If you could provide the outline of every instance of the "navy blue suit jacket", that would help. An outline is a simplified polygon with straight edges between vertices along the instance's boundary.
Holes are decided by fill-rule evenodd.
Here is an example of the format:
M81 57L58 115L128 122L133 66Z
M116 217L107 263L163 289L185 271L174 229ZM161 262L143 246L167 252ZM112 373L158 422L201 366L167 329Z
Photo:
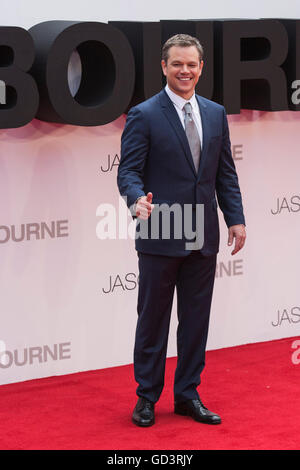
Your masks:
M118 185L121 196L126 196L128 207L132 207L138 197L145 195L149 192L153 192L153 204L186 204L204 204L204 244L201 251L205 257L217 253L219 249L219 227L216 196L228 227L237 224L245 224L240 189L231 151L227 119L224 107L200 96L196 95L200 111L203 130L203 143L199 170L196 174L191 153L186 135L176 110L166 92L163 90L156 95L134 107L129 111L121 142L121 156L118 173ZM144 253L174 256L186 256L191 252L186 250L184 234L181 239L163 239L160 235L158 239L136 239L136 249Z

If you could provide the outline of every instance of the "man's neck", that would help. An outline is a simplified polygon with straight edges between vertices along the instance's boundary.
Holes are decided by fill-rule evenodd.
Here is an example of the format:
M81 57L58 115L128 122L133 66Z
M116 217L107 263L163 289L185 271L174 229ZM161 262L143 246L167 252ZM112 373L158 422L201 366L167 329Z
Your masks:
M187 96L182 96L184 95L180 94L174 90L170 88L168 84L165 86L169 88L167 89L176 95L187 101L188 101L195 95L195 91L193 91L191 95Z

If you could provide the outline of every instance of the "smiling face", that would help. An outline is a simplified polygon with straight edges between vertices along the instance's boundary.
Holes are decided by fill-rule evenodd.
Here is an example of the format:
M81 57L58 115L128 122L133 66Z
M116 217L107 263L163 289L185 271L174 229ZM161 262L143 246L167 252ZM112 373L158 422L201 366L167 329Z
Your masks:
M200 61L199 54L196 46L181 47L179 46L172 46L169 50L168 59L166 63L163 59L161 62L163 72L167 79L168 86L172 91L186 100L190 99L194 92L197 83L202 72L203 64L203 60Z

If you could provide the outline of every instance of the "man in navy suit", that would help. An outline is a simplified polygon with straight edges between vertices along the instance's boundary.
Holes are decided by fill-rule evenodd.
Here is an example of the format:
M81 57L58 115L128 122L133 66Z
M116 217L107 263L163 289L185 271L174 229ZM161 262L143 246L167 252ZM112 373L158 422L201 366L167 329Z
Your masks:
M138 400L131 419L138 426L149 426L155 423L154 407L163 389L169 325L175 287L177 294L178 327L177 332L177 345L178 359L174 382L175 414L190 416L197 421L210 424L219 424L222 418L202 404L197 391L205 361L205 352L216 265L216 256L219 249L219 228L216 196L229 231L228 244L235 244L232 254L236 253L243 247L246 236L241 195L234 163L232 158L226 113L222 106L195 94L195 87L201 75L203 66L203 48L197 39L187 35L179 34L171 38L164 44L162 52L162 69L168 83L161 92L130 110L122 137L121 154L118 176L119 189L137 221L136 248L139 260L138 318L134 352L134 367ZM176 223L175 207L188 211L190 228L186 235L185 222ZM160 207L170 208L167 231L164 226L165 220L162 210L154 225L154 216ZM200 230L200 235L197 215L202 214ZM159 221L158 230L151 230ZM191 244L191 233L195 237ZM199 207L205 208L199 212Z

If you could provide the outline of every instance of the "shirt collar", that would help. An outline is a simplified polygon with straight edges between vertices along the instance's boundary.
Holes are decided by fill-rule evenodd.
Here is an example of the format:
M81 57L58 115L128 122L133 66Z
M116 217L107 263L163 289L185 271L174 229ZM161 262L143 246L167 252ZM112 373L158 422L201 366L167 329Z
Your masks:
M195 92L189 100L186 100L180 96L176 94L171 90L170 89L167 84L165 88L165 90L169 97L173 103L175 105L181 109L182 111L184 106L188 102L192 104L192 108L194 112L198 112L198 104L196 99Z

